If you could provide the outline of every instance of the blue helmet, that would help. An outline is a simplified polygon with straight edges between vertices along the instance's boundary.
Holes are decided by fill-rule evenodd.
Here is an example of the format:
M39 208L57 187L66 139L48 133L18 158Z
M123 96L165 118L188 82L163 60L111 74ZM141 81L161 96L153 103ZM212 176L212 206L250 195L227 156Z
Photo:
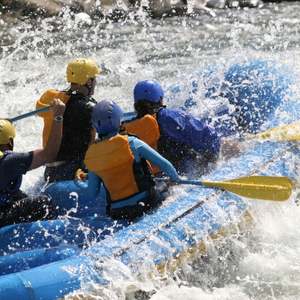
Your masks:
M163 99L164 95L163 89L162 89L161 85L157 82L149 80L144 80L146 81L139 81L136 85L134 89L134 102L136 103L140 101L148 101L154 103L158 103Z
M113 101L103 100L95 105L92 112L92 124L93 126L96 130L98 134L104 135L116 133L118 132L123 114L123 112L121 108Z

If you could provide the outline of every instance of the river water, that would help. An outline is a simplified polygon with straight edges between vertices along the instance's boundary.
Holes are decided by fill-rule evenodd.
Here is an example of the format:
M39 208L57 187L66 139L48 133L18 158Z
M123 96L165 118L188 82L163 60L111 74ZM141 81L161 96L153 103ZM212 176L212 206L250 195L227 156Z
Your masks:
M66 87L65 78L65 66L70 59L83 56L92 57L102 66L103 71L99 78L95 96L96 100L113 99L119 102L126 111L132 110L132 90L135 83L142 79L157 79L167 88L181 82L185 87L175 99L167 101L169 106L180 106L188 96L191 73L218 64L221 78L224 70L233 63L246 61L259 58L273 61L277 64L286 66L294 74L293 97L300 97L298 80L300 73L300 4L296 3L273 4L257 9L231 10L216 10L191 17L176 17L164 19L150 19L141 11L123 22L111 23L100 21L93 21L86 15L72 15L67 11L61 16L34 22L26 19L7 23L6 19L0 20L1 47L0 52L0 80L1 117L11 117L33 109L36 99L48 88L62 89ZM208 257L183 266L180 270L164 279L153 278L139 279L123 266L111 266L111 278L118 271L125 275L120 279L115 279L110 287L84 286L82 291L65 299L150 299L155 300L184 299L189 300L236 299L300 299L300 210L293 200L282 204L254 201L249 202L254 220L254 228L242 238L232 237L218 243L210 243ZM17 129L16 148L21 151L34 149L41 144L42 121L36 117L18 122ZM27 175L22 186L25 191L32 192L39 187L43 170L39 169ZM201 115L207 107L203 107L203 94L201 88L197 95L199 104L193 109L193 113Z

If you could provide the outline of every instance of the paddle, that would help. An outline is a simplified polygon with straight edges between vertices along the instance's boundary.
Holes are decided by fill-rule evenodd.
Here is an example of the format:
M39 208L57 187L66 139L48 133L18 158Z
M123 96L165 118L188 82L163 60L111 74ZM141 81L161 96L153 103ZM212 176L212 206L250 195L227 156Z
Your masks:
M300 121L298 121L293 123L276 127L255 135L251 136L250 139L267 139L277 141L300 141Z
M247 176L225 181L216 182L210 181L184 180L180 180L179 184L188 184L200 186L207 188L219 188L223 190L228 191L243 197L265 200L279 201L283 201L287 200L290 196L292 191L293 185L292 181L288 177L266 176ZM166 181L168 179L162 178L160 180Z
M12 123L29 117L32 116L36 115L36 114L49 111L50 107L51 106L47 106L47 107L42 108L17 116L15 116L17 117L6 119ZM135 112L126 112L128 113L124 113L123 118L131 118L135 116Z
M26 113L25 113L21 115L17 116L13 118L7 119L8 120L13 123L14 122L18 121L37 114L42 112L46 112L49 111L50 107L49 106L47 107L42 108Z

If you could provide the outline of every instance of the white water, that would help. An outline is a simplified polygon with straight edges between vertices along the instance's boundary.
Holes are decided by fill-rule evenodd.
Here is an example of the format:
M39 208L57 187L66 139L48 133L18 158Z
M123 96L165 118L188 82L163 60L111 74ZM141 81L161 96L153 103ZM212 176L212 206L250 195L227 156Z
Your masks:
M13 41L8 45L1 43L0 77L1 117L11 117L34 109L34 104L43 91L49 88L63 89L65 85L64 73L67 62L74 57L83 56L91 56L106 67L99 79L95 97L98 101L105 98L117 100L127 111L131 110L132 88L138 80L152 78L159 80L166 87L178 82L188 83L188 77L194 71L214 63L221 65L224 69L233 63L255 58L270 59L288 66L296 75L296 83L293 87L295 97L300 99L299 79L300 69L299 57L300 33L299 34L300 5L292 3L285 7L281 5L272 5L268 8L239 11L216 11L216 18L205 15L191 19L183 18L175 18L164 20L148 20L142 14L141 21L115 24L95 23L84 25L67 15L61 18L38 22L35 26L20 21L18 27L0 27L0 34L10 34ZM125 267L114 262L107 266L107 277L114 278L114 283L107 288L85 285L82 292L75 295L72 299L150 299L154 300L181 299L246 299L300 299L300 210L293 200L285 203L249 202L254 220L254 228L242 238L232 237L220 243L209 243L209 257L203 260L199 259L191 265L186 264L172 276L165 278L149 278L146 271L143 279L138 278ZM34 149L41 144L41 119L31 118L17 123L16 151L26 151ZM43 168L26 175L23 185L24 190L32 193L40 180ZM199 104L194 112L201 114L203 97L199 92ZM169 105L180 105L187 93L183 92L183 98ZM144 290L146 294L135 294L135 290ZM52 25L59 26L59 32L53 29ZM295 157L291 164L295 163L299 158Z

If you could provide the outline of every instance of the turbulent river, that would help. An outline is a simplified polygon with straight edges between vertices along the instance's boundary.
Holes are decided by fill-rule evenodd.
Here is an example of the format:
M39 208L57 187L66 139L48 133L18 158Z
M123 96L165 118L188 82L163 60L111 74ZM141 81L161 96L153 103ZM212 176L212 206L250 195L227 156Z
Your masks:
M103 72L99 77L95 95L96 100L115 99L127 111L132 110L132 90L135 83L142 79L155 79L161 81L165 89L179 82L187 87L175 100L169 99L168 106L180 106L188 96L191 73L218 64L222 78L222 71L235 62L244 62L256 58L270 60L287 67L294 74L295 83L292 87L293 97L300 98L300 4L296 3L266 5L262 8L238 10L215 10L191 17L175 17L164 19L149 19L142 11L124 22L112 23L91 20L87 15L72 15L66 11L64 15L34 22L28 20L9 22L0 19L0 96L1 106L0 117L11 117L34 109L34 103L47 88L65 89L65 67L69 60L75 57L93 57L102 66ZM300 210L293 200L280 204L263 201L249 201L250 209L254 219L254 227L242 237L231 237L217 243L208 242L208 256L185 265L171 276L164 278L146 277L139 279L124 266L112 265L107 276L114 279L109 288L86 284L81 291L65 299L149 299L153 300L182 299L224 300L257 299L300 299ZM34 117L18 122L17 127L16 149L21 151L30 150L40 146L42 124L40 119ZM32 194L41 187L42 168L27 174L22 188ZM198 103L192 113L201 115L208 106L200 87L197 95ZM289 163L297 163L298 157Z

